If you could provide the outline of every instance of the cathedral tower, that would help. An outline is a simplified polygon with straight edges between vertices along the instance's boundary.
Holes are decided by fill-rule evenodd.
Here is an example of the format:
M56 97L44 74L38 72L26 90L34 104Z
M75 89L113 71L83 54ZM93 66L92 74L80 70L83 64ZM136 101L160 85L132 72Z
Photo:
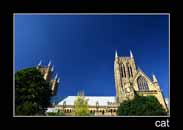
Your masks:
M116 88L116 94L117 102L121 102L125 100L132 99L134 98L134 90L132 84L133 77L134 77L137 71L133 55L131 51L130 52L130 56L126 57L119 57L116 50L114 65L114 72Z
M168 110L167 105L166 105L164 97L161 89L155 76L156 75L153 75L153 79L150 79L139 67L137 70L134 58L132 53L130 50L130 56L126 57L119 57L116 50L115 56L114 67L115 86L116 88L116 95L117 103L120 103L124 101L125 100L133 99L135 95L136 94L142 96L155 96L159 102L164 108L167 112Z
M58 85L60 81L60 78L58 78L57 73L54 79L52 79L53 72L54 70L54 66L51 65L51 61L49 61L48 66L44 66L42 65L42 61L40 61L36 68L40 71L43 76L44 79L50 83L50 86L52 93L53 96L56 95L57 89L58 89Z

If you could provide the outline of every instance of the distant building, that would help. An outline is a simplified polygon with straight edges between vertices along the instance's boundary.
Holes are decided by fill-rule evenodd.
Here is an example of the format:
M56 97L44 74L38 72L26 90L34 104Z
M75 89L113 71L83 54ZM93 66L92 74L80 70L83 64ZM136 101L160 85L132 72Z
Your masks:
M57 89L58 89L58 85L60 81L60 77L59 79L57 73L54 78L55 79L52 79L52 75L53 75L54 68L51 64L51 60L48 64L48 66L44 66L42 65L42 61L40 61L36 68L40 71L43 76L44 79L50 83L51 91L52 89L52 94L53 96L56 95Z
M88 102L88 106L89 108L90 114L97 115L97 116L104 115L115 116L116 114L116 113L118 106L116 103L116 99L115 96L85 96L85 98ZM61 110L65 112L63 113L66 113L66 115L70 115L74 110L74 102L77 98L77 96L69 96L65 98L56 105L56 108Z

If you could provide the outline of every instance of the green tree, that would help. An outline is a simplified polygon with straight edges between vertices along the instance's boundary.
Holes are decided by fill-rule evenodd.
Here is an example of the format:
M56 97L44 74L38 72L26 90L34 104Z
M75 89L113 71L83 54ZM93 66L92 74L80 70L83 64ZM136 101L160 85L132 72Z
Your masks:
M122 103L120 105L117 112L118 115L133 115L133 116L135 115L140 116L159 115L167 115L166 111L164 109L157 99L156 97L152 96L136 96L133 100L125 101Z
M74 115L77 116L89 116L90 115L89 112L87 100L86 101L84 96L82 96L78 95L76 100L74 102L74 108L75 106L74 111Z
M28 68L16 72L15 77L15 114L18 115L43 115L45 112L49 104L50 104L51 90L48 82L43 79L43 77L39 71L35 68Z

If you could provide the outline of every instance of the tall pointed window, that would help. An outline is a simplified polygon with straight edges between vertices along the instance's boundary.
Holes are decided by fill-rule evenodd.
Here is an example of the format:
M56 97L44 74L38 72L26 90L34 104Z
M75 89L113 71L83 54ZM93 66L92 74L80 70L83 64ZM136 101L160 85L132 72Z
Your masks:
M133 77L132 68L130 65L130 72L132 77Z
M129 64L127 62L127 65L128 77L131 77L131 73Z
M140 76L139 78L138 76L137 82L139 90L140 91L149 91L149 89L146 79L144 77Z
M122 77L126 77L125 68L124 64L122 63L121 65L121 69Z
M128 69L129 77L131 77L130 67L128 65Z
M124 76L123 71L123 66L121 64L120 69L120 73L122 78Z

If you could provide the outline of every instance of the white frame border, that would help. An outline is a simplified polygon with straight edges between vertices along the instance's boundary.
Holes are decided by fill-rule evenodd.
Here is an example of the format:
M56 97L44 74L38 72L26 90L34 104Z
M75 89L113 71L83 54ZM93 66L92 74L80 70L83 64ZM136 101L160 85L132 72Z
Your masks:
M59 117L110 117L114 118L129 117L170 117L171 112L170 111L170 93L170 13L13 13L13 117L56 117L54 118ZM169 100L168 106L169 110L169 115L167 116L16 116L15 113L15 15L168 15L168 20L169 24L168 28L169 32L168 39L169 45L168 54L169 58L168 60L169 64L168 77L169 81L168 85L169 93L168 92Z

